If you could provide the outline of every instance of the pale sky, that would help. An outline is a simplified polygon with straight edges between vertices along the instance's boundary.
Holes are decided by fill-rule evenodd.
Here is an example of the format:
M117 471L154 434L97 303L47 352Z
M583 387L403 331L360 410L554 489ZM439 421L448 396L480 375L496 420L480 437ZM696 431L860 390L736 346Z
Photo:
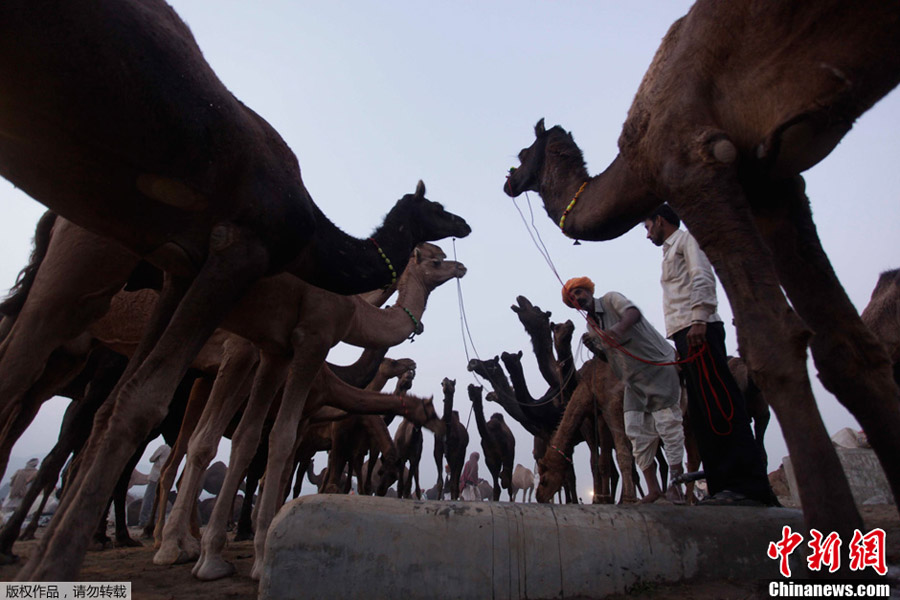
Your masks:
M474 232L455 243L455 254L470 270L460 285L473 344L467 354L487 359L504 351L525 350L524 366L535 397L547 389L537 370L527 335L509 307L520 293L553 314L553 321L576 320L576 340L585 329L577 313L561 304L558 281L537 250L512 200L501 189L519 150L533 142L533 125L541 118L570 130L583 151L591 174L601 172L616 155L619 131L638 85L664 33L692 4L683 0L642 0L628 3L573 1L341 2L274 1L258 2L179 0L171 4L191 28L205 56L227 87L278 130L299 158L305 184L318 205L341 229L360 237L370 234L394 202L424 180L428 197L467 219ZM900 172L900 101L894 92L865 114L832 154L805 175L820 237L856 308L863 310L880 271L897 267ZM614 241L573 246L547 217L536 193L516 200L528 220L529 211L562 279L586 274L596 281L598 294L612 289L627 295L659 330L663 330L660 273L661 250L648 242L641 226ZM424 316L425 334L395 348L389 356L414 358L419 366L413 393L441 400L441 379L457 379L456 407L465 421L471 411L465 386L478 381L467 370L457 286L452 281L433 292ZM0 192L5 217L0 223L0 288L10 287L29 254L34 225L44 208L3 181ZM42 457L53 446L65 401L50 401L12 452L16 458ZM857 423L814 379L814 390L829 433ZM771 471L787 452L775 418L766 436ZM590 483L586 448L575 452L579 493L587 502ZM533 468L531 436L516 425L517 462ZM427 432L420 473L426 489L437 480ZM736 351L730 308L720 287L719 298L731 352ZM352 363L359 351L339 347L330 356L331 362ZM481 451L477 430L471 418L469 451ZM454 244L446 239L438 243L452 259ZM488 416L500 408L487 404ZM481 476L489 477L482 460Z

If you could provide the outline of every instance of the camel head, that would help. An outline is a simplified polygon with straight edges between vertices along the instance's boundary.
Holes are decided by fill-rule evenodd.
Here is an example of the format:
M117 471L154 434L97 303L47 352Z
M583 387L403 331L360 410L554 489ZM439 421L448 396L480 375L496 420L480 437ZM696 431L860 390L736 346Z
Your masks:
M535 493L535 497L539 503L547 503L551 501L553 497L561 488L564 482L568 465L566 459L560 453L548 448L546 453L538 462L540 477L539 483Z
M446 426L444 422L437 414L434 408L433 402L433 398L429 397L423 401L423 407L426 413L427 417L426 421L421 425L429 430L437 436L443 438L446 434Z
M519 295L516 299L517 304L510 306L511 310L516 313L520 321L529 333L543 329L546 331L549 326L551 313L550 311L542 311L539 306L533 305L526 297Z
M415 193L404 195L395 205L387 215L381 228L391 231L398 231L410 236L416 242L432 241L450 237L466 237L472 230L463 218L445 210L441 204L428 200L425 196L425 184L420 180L417 185Z
M505 376L500 365L500 361L499 356L496 356L491 359L486 360L472 359L469 362L467 366L467 370L475 373L479 376L489 380L493 377L499 375Z
M520 151L518 156L520 163L519 168L511 168L504 189L505 193L511 197L516 197L526 191L539 192L544 175L544 169L547 155L551 153L557 155L558 159L566 159L566 162L573 161L584 169L584 161L582 152L575 143L571 135L559 126L554 126L549 130L545 130L543 117L535 126L535 141L531 146Z
M411 389L416 373L414 368L406 370L399 375L397 383L395 387L395 393L400 394L407 392Z
M494 391L493 391L486 393L485 398L488 402L499 403L498 397L496 392Z
M442 381L441 385L444 396L444 401L445 405L449 404L452 408L453 399L455 392L456 380L445 377Z
M429 292L453 278L462 278L467 272L465 265L457 261L447 260L445 254L441 248L431 243L421 243L413 250L406 268L400 278L399 287L404 287L412 278L419 282Z
M554 341L555 348L566 347L571 347L572 340L574 332L574 324L570 319L563 323L552 323L550 325Z
M379 368L380 374L388 379L401 376L408 372L416 370L416 364L414 360L408 358L398 359L384 358Z
M473 405L480 406L482 405L482 399L483 387L475 384L469 384L468 389L468 393L470 400Z
M501 359L504 365L506 365L507 370L514 370L520 367L523 354L521 350L515 353L503 352L501 354Z

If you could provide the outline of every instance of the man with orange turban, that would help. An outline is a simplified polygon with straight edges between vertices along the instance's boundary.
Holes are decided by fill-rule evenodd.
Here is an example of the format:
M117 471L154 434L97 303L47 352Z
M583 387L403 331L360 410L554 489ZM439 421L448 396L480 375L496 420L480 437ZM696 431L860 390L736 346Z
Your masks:
M666 460L669 466L670 481L665 497L671 501L683 504L684 498L679 485L672 483L670 479L683 474L684 448L683 417L680 405L681 387L676 368L670 364L676 359L674 349L642 315L638 308L622 294L611 291L598 298L593 298L595 285L587 276L569 279L563 287L562 295L565 305L586 311L589 325L588 333L602 347L615 374L625 385L624 410L626 434L632 442L634 459L647 481L648 493L642 502L654 502L662 495L654 460L659 441L663 441Z

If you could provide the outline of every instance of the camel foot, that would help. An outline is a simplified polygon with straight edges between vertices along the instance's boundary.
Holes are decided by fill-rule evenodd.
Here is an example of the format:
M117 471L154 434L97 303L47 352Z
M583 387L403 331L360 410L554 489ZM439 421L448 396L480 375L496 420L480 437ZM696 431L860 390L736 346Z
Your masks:
M0 565L5 565L14 564L19 561L19 556L14 554L10 552L11 553L0 552Z
M243 541L252 540L254 537L254 532L251 530L247 531L239 530L235 534L233 539L235 542L239 541Z
M255 557L253 565L250 576L253 580L258 581L261 579L262 569L262 561L260 557Z
M649 492L645 497L640 500L640 504L650 504L655 502L662 497L662 492L657 490L658 491Z
M127 534L122 535L117 535L116 537L114 546L118 548L127 547L143 547L143 544L139 541L133 539Z
M177 541L164 541L154 556L153 563L157 565L165 565L182 564L196 560L200 555L200 551L199 542L193 538L182 540L180 545Z
M215 555L203 558L199 561L192 571L193 576L202 581L213 581L234 575L236 570L233 564L225 560L221 556Z

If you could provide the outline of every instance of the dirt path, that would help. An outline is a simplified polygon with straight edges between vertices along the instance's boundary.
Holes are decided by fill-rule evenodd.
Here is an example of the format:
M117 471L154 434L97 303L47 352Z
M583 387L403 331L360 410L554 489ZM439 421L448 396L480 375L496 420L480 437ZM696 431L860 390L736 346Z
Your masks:
M191 575L192 564L169 566L157 566L152 563L154 549L150 546L88 552L79 581L131 581L134 600L251 600L257 598L257 583L249 578L253 551L251 540L237 543L229 542L224 556L237 567L237 576L213 582L200 582ZM615 596L613 600L740 600L765 597L757 588L757 582L743 582L716 581L712 582L688 582L674 585L646 584L638 586L627 595ZM887 562L893 565L900 565L900 518L896 507L888 505L863 506L861 510L867 529L879 527L885 530L887 545ZM14 578L18 565L0 566L0 581L9 581ZM14 551L26 557L37 542L17 542ZM139 532L133 529L133 536L137 538Z

